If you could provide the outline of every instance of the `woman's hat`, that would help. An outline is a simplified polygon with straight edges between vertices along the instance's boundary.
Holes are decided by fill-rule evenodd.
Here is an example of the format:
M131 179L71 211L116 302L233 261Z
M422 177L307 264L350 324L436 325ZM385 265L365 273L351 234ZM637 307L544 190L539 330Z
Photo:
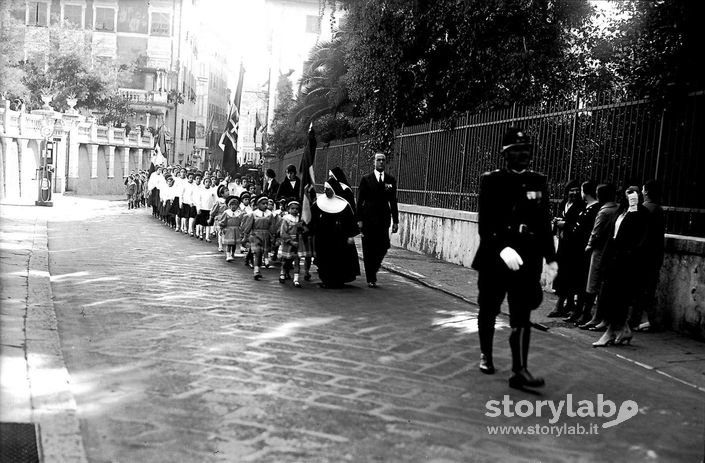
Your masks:
M240 197L240 201L241 201L246 198L249 199L251 196L249 192L245 191L241 193Z
M239 204L240 202L239 198L236 196L229 196L227 197L226 198L226 204L229 205L230 205L231 202L235 202Z
M289 208L293 205L295 205L300 206L300 205L299 201L295 200L294 200L287 202L287 208Z
M266 195L262 194L258 196L257 195L255 202L255 204L258 204L263 201L267 202L269 199Z

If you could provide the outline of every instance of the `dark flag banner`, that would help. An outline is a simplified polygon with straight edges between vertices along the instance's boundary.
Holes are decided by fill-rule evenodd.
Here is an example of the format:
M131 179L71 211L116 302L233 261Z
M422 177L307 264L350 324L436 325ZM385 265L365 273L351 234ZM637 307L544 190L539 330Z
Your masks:
M313 127L311 122L308 133L307 142L303 152L300 167L300 171L302 176L300 196L302 200L301 206L302 214L302 220L306 223L310 223L311 217L311 204L309 192L315 185L314 164L317 144Z
M259 118L259 114L255 112L256 120L253 135L253 142L256 146L256 143L257 133L261 131L262 125Z
M237 144L239 124L240 108L242 93L244 73L245 69L241 62L239 77L234 100L230 107L228 119L225 129L219 140L219 145L223 152L223 170L234 176L238 170L237 153Z

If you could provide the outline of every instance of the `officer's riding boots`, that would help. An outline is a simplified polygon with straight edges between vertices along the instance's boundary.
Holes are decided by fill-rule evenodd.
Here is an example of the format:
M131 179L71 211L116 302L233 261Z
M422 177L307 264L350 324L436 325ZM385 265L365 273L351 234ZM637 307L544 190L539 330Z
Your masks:
M509 339L512 355L512 369L514 374L509 380L509 386L516 389L542 387L545 383L542 377L533 377L527 369L528 352L530 341L530 326L513 328Z
M493 374L495 370L493 363L492 353L493 347L493 339L495 328L495 321L494 317L487 317L480 315L478 317L478 333L480 341L481 354L480 365L479 367L481 372L487 374Z

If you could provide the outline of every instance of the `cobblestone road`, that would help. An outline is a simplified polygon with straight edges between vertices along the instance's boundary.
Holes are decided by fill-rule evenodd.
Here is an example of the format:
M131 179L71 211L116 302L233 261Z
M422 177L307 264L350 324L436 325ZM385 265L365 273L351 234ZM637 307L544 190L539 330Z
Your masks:
M123 202L77 202L75 213L49 222L50 271L64 355L71 378L88 459L92 462L290 462L382 461L387 462L546 461L698 461L702 458L705 406L700 392L566 340L538 332L533 337L532 370L547 377L548 386L539 396L507 388L510 363L505 330L496 336L498 374L487 377L476 372L477 351L474 306L391 274L381 275L379 290L369 290L361 280L342 290L323 290L310 283L299 289L277 283L277 269L264 270L265 279L256 283L241 260L228 264L214 246L171 232L144 210L126 211ZM540 417L487 417L487 400L526 400L524 409L538 400L564 401L569 393L574 399L596 401L598 393L618 406L627 399L638 402L639 414L624 423L592 435L490 435L487 425L549 425L549 412ZM608 418L569 418L565 410L556 425L602 425Z

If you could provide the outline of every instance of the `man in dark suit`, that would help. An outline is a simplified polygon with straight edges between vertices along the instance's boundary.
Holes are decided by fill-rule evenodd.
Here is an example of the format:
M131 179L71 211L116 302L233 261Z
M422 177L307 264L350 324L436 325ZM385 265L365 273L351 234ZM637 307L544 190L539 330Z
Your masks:
M544 386L544 380L529 373L527 365L531 323L530 312L538 307L542 299L542 290L540 283L544 257L549 264L549 271L554 277L557 270L551 226L546 176L528 169L533 147L528 136L520 128L512 127L505 134L502 141L502 152L506 164L504 168L482 174L480 181L478 218L480 245L472 265L479 273L478 283L479 295L478 329L481 352L480 370L489 375L495 372L492 357L492 352L495 321L504 298L508 296L511 332L509 340L512 354L512 376L509 381L510 387L517 388Z
M283 198L288 200L294 197L298 202L302 199L300 195L301 183L300 179L296 176L297 170L293 164L289 164L286 169L286 174L287 178L281 183L276 194L276 200L279 200Z
M278 190L280 185L276 178L276 174L273 169L270 168L266 170L265 177L266 179L262 193L271 199L276 199L276 195L278 194Z
M376 153L374 157L374 171L362 177L359 187L357 208L358 225L362 233L363 256L366 278L370 288L377 287L377 273L390 245L389 229L392 225L392 233L396 233L398 229L397 183L393 176L385 172L386 156L381 153Z

